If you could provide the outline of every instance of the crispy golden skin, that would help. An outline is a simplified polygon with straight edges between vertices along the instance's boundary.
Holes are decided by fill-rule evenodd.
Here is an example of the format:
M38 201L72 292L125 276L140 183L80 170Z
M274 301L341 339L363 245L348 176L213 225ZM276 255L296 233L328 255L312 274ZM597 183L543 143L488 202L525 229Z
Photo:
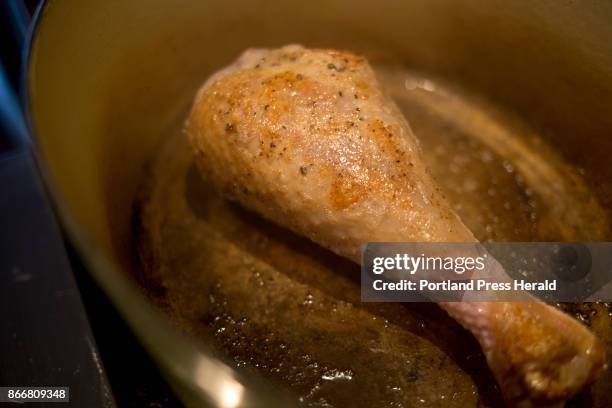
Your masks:
M276 50L248 50L233 64L212 76L198 93L185 128L202 173L223 194L265 217L298 233L343 256L359 261L361 244L372 241L387 242L472 242L476 239L446 202L421 160L418 142L396 105L384 93L365 58L347 52L287 46ZM553 308L538 302L463 303L441 303L443 308L476 336L510 404L538 405L555 403L567 399L595 377L604 365L603 350L595 337L581 324Z
M418 143L403 116L381 90L368 63L364 58L341 52L309 50L295 47L288 47L262 55L261 51L246 51L231 72L227 71L199 92L187 129L203 171L224 193L266 217L306 236L338 253L358 261L361 243L371 241L401 241L409 238L416 241L462 241L471 234L442 198L420 159Z

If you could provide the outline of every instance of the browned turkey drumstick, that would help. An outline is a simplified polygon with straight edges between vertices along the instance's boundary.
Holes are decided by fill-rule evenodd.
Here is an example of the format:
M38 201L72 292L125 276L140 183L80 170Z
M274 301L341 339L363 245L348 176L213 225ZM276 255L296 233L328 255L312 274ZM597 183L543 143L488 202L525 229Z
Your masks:
M205 177L223 194L264 217L307 237L338 254L359 262L361 244L368 242L475 242L474 236L446 202L422 161L418 141L396 105L383 91L367 61L362 57L341 51L287 46L276 50L248 50L233 64L212 76L198 93L186 126L198 165ZM570 397L595 378L604 365L604 351L592 333L580 323L550 306L539 302L454 302L440 305L477 338L508 402L513 405L529 406L557 404Z

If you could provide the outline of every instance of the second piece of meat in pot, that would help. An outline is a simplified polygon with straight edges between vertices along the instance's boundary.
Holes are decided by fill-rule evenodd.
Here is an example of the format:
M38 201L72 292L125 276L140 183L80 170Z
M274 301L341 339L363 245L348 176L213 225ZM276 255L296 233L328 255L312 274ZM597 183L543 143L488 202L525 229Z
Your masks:
M475 242L474 236L449 206L422 162L418 142L395 103L386 96L365 58L346 52L289 46L274 50L248 50L235 63L212 76L197 94L186 128L199 167L209 181L229 198L341 255L359 262L361 244L368 242ZM596 338L581 324L553 308L538 302L456 303L440 304L446 311L475 335L482 347L488 362L508 401L513 404L531 405L548 404L567 399L595 377L604 365L603 350Z

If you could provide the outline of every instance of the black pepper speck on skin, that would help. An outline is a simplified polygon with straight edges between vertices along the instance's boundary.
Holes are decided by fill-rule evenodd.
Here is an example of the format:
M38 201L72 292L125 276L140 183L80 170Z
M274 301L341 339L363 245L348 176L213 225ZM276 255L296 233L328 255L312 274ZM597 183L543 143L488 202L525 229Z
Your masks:
M328 63L327 66L328 69L333 70L337 72L342 72L347 68L343 67L338 67L334 64L332 63Z

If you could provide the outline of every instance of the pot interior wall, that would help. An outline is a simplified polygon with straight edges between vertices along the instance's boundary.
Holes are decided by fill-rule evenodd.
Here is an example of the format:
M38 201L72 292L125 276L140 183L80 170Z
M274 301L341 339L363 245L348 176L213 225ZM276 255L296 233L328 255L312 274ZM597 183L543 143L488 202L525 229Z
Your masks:
M495 100L534 124L572 162L583 168L605 206L611 206L612 169L607 165L612 146L612 115L608 114L612 103L612 3L598 2L577 5L559 1L509 2L500 0L455 2L451 0L355 2L338 0L306 2L238 1L230 5L222 1L111 1L88 3L75 0L49 1L33 44L29 88L33 120L40 151L60 205L98 250L124 264L130 259L129 249L131 205L145 161L169 128L178 126L198 85L214 70L232 60L243 49L254 46L277 46L288 43L349 48L381 60L385 58L453 81Z

